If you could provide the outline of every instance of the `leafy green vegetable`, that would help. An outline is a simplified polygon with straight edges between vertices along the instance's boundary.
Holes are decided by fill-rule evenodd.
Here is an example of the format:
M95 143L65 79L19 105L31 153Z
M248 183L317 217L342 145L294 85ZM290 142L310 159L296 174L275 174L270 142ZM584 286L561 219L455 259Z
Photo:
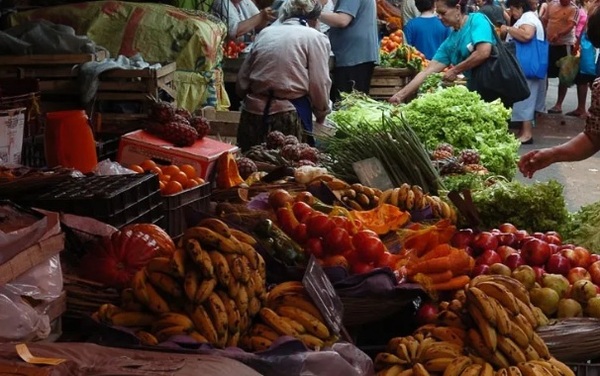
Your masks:
M465 87L460 85L439 90L431 93L425 94L402 107L402 112L421 140L428 148L433 149L439 142L448 142L457 149L475 148L480 152L482 164L493 174L501 175L511 180L516 171L517 152L520 145L518 140L508 131L508 121L510 117L510 110L505 108L499 101L488 103L482 100L478 94L469 90Z
M471 173L467 173L465 174L454 174L450 175L442 176L442 181L445 188L449 191L455 190L460 192L467 189L472 191L477 190L484 189L488 184L487 184L489 177L488 175L482 175Z
M364 93L356 92L350 93L342 93L342 100L338 103L336 111L331 113L328 118L337 124L345 124L346 127L351 127L354 125L356 131L361 131L356 125L360 122L365 122L370 124L375 123L381 123L383 117L391 117L399 114L399 107L387 102L376 101Z
M585 247L588 250L595 253L600 253L600 201L589 205L583 206L576 212L572 214L571 221L564 231L561 233L564 243L570 243Z
M569 216L563 194L563 186L553 179L545 183L540 182L530 185L526 185L515 180L510 182L498 180L493 184L483 189L472 192L473 201L480 214L483 228L494 228L505 222L510 222L520 229L525 229L529 231L561 231L569 223Z
M429 75L424 81L419 88L418 93L421 94L433 92L437 90L442 88L442 81L443 73L435 73Z

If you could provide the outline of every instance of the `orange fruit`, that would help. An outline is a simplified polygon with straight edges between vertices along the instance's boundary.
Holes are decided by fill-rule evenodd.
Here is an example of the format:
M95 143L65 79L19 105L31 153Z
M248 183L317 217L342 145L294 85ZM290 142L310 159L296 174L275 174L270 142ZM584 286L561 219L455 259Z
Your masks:
M194 179L188 179L187 183L184 186L185 189L189 189L197 186L200 184Z
M157 166L155 162L149 159L147 159L143 161L140 166L142 167L144 171L148 171Z
M158 175L160 177L162 175L162 171L159 166L155 166L146 171Z
M192 179L197 177L197 172L194 166L188 164L184 164L179 167L181 171L185 173L189 179Z
M139 165L133 164L128 167L129 169L137 173L143 173L145 172L143 168Z
M166 185L167 184L163 181L159 181L159 188L161 192L163 191Z
M162 170L164 174L173 176L179 172L180 172L180 168L175 165L173 165L163 166Z
M168 175L164 174L159 176L160 180L165 182L165 183L170 181L171 179L171 175Z
M184 172L180 171L179 172L173 175L171 175L171 177L170 181L176 181L180 183L181 185L185 187L187 184L188 180L189 180L187 175Z
M193 179L197 184L198 182L198 185L201 185L205 183L205 180L199 177L197 177Z
M169 181L165 186L164 190L161 192L165 195L172 195L180 192L184 189L183 188L182 184L176 181Z

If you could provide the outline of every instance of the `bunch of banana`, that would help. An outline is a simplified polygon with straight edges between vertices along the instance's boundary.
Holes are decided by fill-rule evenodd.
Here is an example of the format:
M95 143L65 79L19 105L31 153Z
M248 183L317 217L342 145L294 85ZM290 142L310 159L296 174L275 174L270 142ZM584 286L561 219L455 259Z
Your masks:
M268 293L265 305L259 312L260 321L253 324L246 336L241 337L240 345L248 351L262 351L268 349L275 340L282 336L291 336L300 340L309 348L316 351L337 341L337 337L331 333L322 315L307 293L302 283L295 281L280 283Z
M339 199L342 202L352 209L360 211L373 209L378 206L379 201L382 191L378 189L368 187L358 183L352 184L349 188L334 190L331 187L328 182L328 185L334 192Z
M510 277L498 275L483 275L474 278L465 289L467 301L466 306L473 325L467 332L468 342L473 351L498 368L507 368L527 361L548 360L550 356L547 346L534 329L540 324L529 299L529 293L520 282Z
M575 376L574 372L568 366L554 358L551 358L547 360L532 360L524 362L521 362L516 365L501 369L496 372L495 376Z
M435 218L449 219L453 222L456 222L456 213L450 205L436 196L432 196L423 192L423 189L417 185L410 186L409 184L405 183L399 187L387 190L382 193L379 199L379 204L387 203L398 207L403 210L409 211L425 209L429 205Z
M427 336L423 333L419 331L412 336L400 337L392 338L388 343L386 351L376 355L374 362L375 370L378 371L378 375L421 375L438 374L443 373L450 364L455 358L463 356L464 349L460 342L440 341L431 336Z
M176 335L188 336L201 343L209 343L217 347L237 346L240 338L249 328L252 319L260 310L266 298L265 276L266 272L264 260L254 248L256 240L246 233L230 228L223 222L214 218L208 218L186 231L172 257L158 257L153 259L133 276L131 288L123 290L121 307L102 305L96 315L100 321L114 325L141 328L138 336L142 342L147 344L162 342Z

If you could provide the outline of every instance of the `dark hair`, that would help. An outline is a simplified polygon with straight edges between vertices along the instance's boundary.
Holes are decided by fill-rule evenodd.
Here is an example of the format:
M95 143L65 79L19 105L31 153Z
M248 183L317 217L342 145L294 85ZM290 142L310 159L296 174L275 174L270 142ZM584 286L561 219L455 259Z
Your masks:
M460 10L462 14L467 14L468 10L469 0L436 0L443 3L449 8L454 8L458 5L460 5Z
M523 13L530 11L532 11L532 9L528 1L526 0L507 0L506 5L508 7L512 7L519 8L523 9Z
M492 5L494 4L494 0L483 0L483 3L486 5Z
M415 0L415 5L419 12L423 13L423 12L432 10L434 7L434 1L432 0Z
M587 25L587 29L586 33L588 38L594 47L600 48L600 2L596 1L596 2L592 7L588 15Z

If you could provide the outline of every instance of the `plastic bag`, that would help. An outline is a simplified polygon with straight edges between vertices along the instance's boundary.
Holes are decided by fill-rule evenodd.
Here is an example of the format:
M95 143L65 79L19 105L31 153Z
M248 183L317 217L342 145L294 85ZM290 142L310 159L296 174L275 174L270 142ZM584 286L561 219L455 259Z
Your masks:
M8 290L15 295L26 296L38 300L53 300L60 296L63 289L63 280L59 254L50 258L46 261L32 268L4 286Z
M556 64L559 68L559 84L565 86L569 87L573 85L576 77L579 71L579 67L580 57L578 56L568 55L558 60Z
M136 172L124 167L120 164L116 162L112 162L110 159L106 159L99 162L96 166L92 172L96 175L119 175L132 174Z
M41 339L48 337L51 331L50 321L48 316L44 312L39 312L25 301L18 295L14 294L5 287L0 287L0 343L2 339L9 340L19 340L28 337L35 337Z

